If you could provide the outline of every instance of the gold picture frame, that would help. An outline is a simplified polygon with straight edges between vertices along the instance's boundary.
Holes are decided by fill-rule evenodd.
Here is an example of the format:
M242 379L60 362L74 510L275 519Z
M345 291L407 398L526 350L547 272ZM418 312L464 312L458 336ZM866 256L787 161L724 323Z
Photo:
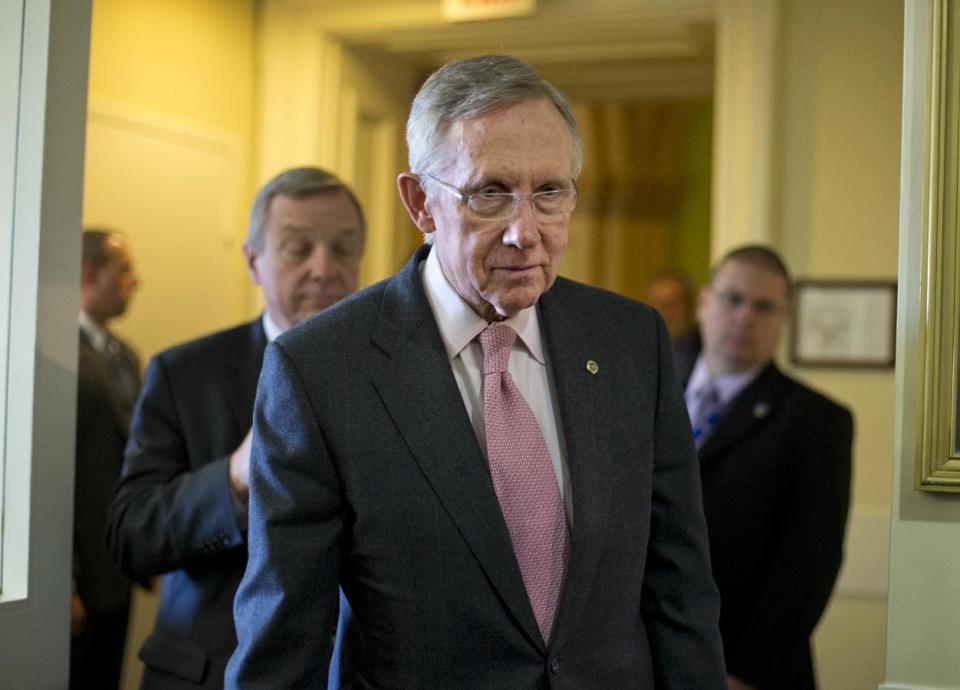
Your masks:
M920 404L917 413L918 445L914 488L924 491L960 493L960 427L958 350L960 346L960 245L960 77L960 29L956 2L937 0L932 3L929 25L930 36L927 126L923 133L925 160L923 187L923 239L919 304L900 306L919 309L919 328L916 334L920 355Z

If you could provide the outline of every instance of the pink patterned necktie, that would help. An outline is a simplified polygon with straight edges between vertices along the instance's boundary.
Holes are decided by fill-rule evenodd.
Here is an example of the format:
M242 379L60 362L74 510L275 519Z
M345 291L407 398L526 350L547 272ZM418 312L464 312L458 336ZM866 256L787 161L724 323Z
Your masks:
M518 334L508 326L492 324L479 334L484 356L484 412L488 463L495 491L505 519L526 590L544 641L549 645L556 611L565 576L569 544L564 508L552 463L542 432L532 411L507 370L511 349Z

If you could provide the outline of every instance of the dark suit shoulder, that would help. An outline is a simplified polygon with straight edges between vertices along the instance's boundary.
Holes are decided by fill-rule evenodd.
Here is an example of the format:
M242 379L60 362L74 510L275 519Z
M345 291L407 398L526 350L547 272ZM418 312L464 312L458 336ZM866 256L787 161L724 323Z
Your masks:
M301 355L314 359L325 353L332 354L355 348L358 343L369 341L382 307L385 293L391 279L386 279L366 288L307 318L278 337L275 341L279 347L295 358ZM324 342L324 348L316 348L316 342Z
M547 294L561 300L568 300L574 303L578 302L587 305L596 305L615 310L621 310L625 313L644 315L649 318L654 316L656 312L649 306L620 294L565 278L559 276Z
M321 333L340 330L346 328L352 330L357 323L367 324L379 314L385 290L391 279L386 279L368 287L305 319L278 338L286 343L292 343L300 339L308 339Z
M541 313L546 321L553 321L562 316L563 331L581 342L614 348L620 356L627 355L647 364L660 358L659 354L650 359L651 354L660 352L668 343L665 326L658 312L647 305L618 294L559 277L550 290L541 297L540 303Z
M221 360L232 355L258 348L262 349L267 340L259 317L253 321L202 336L193 340L176 345L155 355L154 359L161 361L169 368L179 369L191 365L201 365Z
M827 416L837 416L851 418L853 413L846 406L803 382L786 374L773 364L773 368L782 380L785 395L795 400L798 406L805 410L816 411Z

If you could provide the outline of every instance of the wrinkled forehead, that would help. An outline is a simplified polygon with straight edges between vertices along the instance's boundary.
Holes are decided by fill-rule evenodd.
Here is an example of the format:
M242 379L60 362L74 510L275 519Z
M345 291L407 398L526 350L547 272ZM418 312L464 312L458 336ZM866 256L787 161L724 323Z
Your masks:
M442 138L439 163L441 168L456 168L476 173L500 171L566 177L571 175L573 160L573 142L572 137L562 117L549 100L532 100L513 105L471 118L452 121Z

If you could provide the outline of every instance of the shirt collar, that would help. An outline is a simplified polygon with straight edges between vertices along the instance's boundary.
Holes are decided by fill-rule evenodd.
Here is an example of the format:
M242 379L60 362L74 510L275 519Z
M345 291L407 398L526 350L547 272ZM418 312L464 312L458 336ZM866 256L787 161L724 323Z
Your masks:
M447 355L452 361L466 347L487 327L488 323L474 311L452 287L442 272L436 250L434 248L420 267L426 295L436 320ZM532 357L540 364L545 364L543 346L536 306L531 306L508 318L503 322L514 329Z
M737 395L751 383L765 366L765 363L743 372L717 375L712 375L703 356L701 354L697 359L687 386L687 394L695 394L711 381L716 388L721 404L725 406L731 402Z
M284 330L274 322L265 309L262 316L262 324L268 344L284 332Z
M106 329L98 323L84 311L80 310L78 318L78 322L79 328L83 331L90 341L92 345L98 352L105 353L107 349L107 343L112 337Z

